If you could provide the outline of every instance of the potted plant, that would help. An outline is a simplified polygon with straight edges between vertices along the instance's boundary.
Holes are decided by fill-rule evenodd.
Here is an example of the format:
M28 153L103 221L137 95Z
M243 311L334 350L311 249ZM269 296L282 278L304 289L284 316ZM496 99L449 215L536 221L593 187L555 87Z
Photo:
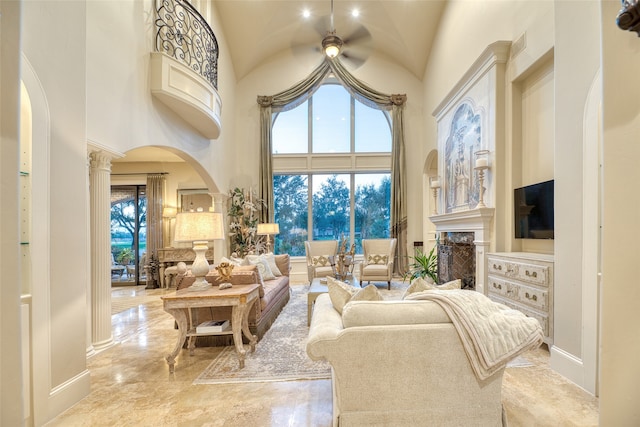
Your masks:
M133 258L133 253L131 249L129 248L125 248L120 251L116 258L116 261L120 264L124 266L129 265L129 264Z
M264 202L256 196L252 188L247 193L244 189L236 188L230 192L230 205L228 210L228 214L230 222L229 226L230 252L241 258L250 253L259 252L261 242L259 242L256 234L259 221L259 214Z
M418 249L416 251L416 255L412 257L408 256L414 261L409 264L409 269L403 278L403 282L408 276L410 284L415 279L419 277L425 279L434 283L438 283L438 271L436 246L434 246L427 255Z

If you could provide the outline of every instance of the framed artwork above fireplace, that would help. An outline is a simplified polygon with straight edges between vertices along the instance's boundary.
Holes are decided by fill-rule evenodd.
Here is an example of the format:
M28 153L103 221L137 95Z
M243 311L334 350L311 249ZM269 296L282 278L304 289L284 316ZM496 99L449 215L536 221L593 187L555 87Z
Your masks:
M476 152L483 150L488 150L487 164L493 164L496 157L496 150L501 150L505 142L496 140L502 134L496 130L504 124L504 102L498 95L503 93L505 77L504 71L511 42L499 41L490 45L476 61L433 112L437 122L438 154L438 165L439 175L443 177L439 205L443 207L441 214L449 214L478 208L481 192L476 165ZM486 170L483 181L485 206L494 207L494 175Z
M482 108L477 108L473 99L465 99L455 109L444 143L444 165L445 169L444 192L445 212L455 212L472 208L478 204L479 194L479 187L478 180L474 171L474 153L482 149L482 133L484 126L485 115Z

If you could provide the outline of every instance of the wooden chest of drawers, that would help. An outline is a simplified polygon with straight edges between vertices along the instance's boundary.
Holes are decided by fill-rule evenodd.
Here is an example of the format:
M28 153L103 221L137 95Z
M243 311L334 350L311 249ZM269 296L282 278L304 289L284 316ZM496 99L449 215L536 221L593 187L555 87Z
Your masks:
M493 300L518 310L531 317L538 319L543 329L546 343L550 345L553 343L553 274L554 260L553 255L532 253L514 252L512 253L491 253L487 255L488 289L488 296Z

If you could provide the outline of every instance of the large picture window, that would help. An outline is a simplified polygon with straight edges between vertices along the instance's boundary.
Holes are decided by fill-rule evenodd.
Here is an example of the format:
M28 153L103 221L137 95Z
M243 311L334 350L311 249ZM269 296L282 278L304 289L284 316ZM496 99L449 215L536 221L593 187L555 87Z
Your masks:
M280 224L280 234L276 236L274 248L277 253L288 253L293 256L304 256L304 240L336 240L344 237L356 245L357 252L361 253L361 240L369 238L388 238L390 234L391 150L391 121L388 113L365 105L355 99L339 84L329 81L323 85L306 101L297 107L288 111L274 114L272 130L274 202L275 221Z

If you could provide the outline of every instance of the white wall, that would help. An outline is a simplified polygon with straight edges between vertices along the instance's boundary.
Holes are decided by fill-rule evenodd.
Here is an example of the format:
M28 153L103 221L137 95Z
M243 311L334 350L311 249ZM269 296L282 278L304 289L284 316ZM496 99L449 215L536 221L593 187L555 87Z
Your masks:
M149 87L149 59L155 45L155 29L154 0L137 1L91 1L87 2L87 72L87 139L121 153L138 147L149 146L167 147L176 150L200 172L212 191L227 192L229 176L234 174L234 164L227 159L235 157L234 136L234 116L228 112L233 111L235 79L224 37L214 11L205 11L204 15L212 15L211 25L219 45L218 92L222 100L222 133L216 140L209 140L199 134L164 104L152 96Z
M582 223L580 209L582 191L582 123L587 93L598 68L598 26L595 22L597 6L596 2L506 1L484 2L450 1L445 9L424 78L425 142L422 163L429 151L435 148L436 122L430 114L488 44L501 40L515 41L524 34L526 41L524 48L508 63L506 141L504 174L495 177L505 185L497 196L510 201L515 182L533 179L556 178L556 239L546 250L556 253L555 276L555 338L552 365L561 373L579 384L584 384L582 336L582 253ZM496 206L494 247L499 250L512 248L511 203ZM544 73L538 77L530 71L549 59L548 53L555 47L553 76L555 83L550 85ZM517 120L533 108L539 112L545 127L533 130L537 120ZM513 81L524 86L524 99L513 99ZM527 145L520 151L517 146L517 137ZM554 141L552 155L546 138ZM580 37L576 36L576 22L580 22ZM594 356L598 349L590 348L589 353ZM550 164L555 166L550 177ZM550 101L555 108L549 111Z
M637 77L640 66L640 40L636 33L619 30L614 24L620 5L615 1L604 1L602 5L602 16L598 23L602 28L602 79L603 97L602 101L603 123L603 178L604 218L602 255L603 267L601 324L602 329L601 352L600 426L640 426L640 408L636 390L640 373L638 358L640 351L640 336L636 326L640 324L640 311L637 306L640 299L640 288L637 277L637 267L640 256L640 230L639 223L640 201L635 190L640 182L640 169L637 162L640 157L640 82Z
M85 3L73 2L23 2L22 47L26 60L22 71L33 109L33 234L31 244L33 256L39 263L33 278L33 376L34 422L38 426L65 409L89 392L89 375L86 369L86 311L88 272L88 217L85 95ZM69 265L74 266L70 275Z
M18 161L19 155L19 118L20 78L19 74L20 54L18 47L19 34L20 2L0 2L0 10L3 20L0 30L0 183L0 237L0 269L4 272L0 288L0 425L21 425L24 419L22 397L20 327L20 284L19 253L19 209L18 185L19 173Z
M583 254L582 250L583 240L583 192L593 190L583 187L583 146L585 138L583 122L587 99L591 86L600 66L599 15L597 2L586 1L573 3L558 1L555 5L555 141L556 164L555 169L555 213L556 236L555 243L555 280L554 297L555 334L552 352L551 366L579 384L584 384L583 369L583 357L593 357L596 349L583 349L583 307L581 303L583 295L583 281L587 279L582 274ZM580 22L580 37L576 37L576 22ZM589 209L597 209L596 205Z
M23 1L21 34L24 59L23 78L33 105L33 159L34 239L32 253L40 261L33 278L33 319L34 359L33 364L34 424L41 425L89 393L89 376L86 367L89 268L89 219L87 141L91 141L113 152L126 152L137 147L152 145L172 147L197 170L200 178L214 192L226 193L235 168L234 117L235 78L224 38L214 10L208 12L220 46L219 87L223 108L221 137L213 141L203 138L166 107L151 96L149 86L149 54L153 49L155 33L154 1Z

